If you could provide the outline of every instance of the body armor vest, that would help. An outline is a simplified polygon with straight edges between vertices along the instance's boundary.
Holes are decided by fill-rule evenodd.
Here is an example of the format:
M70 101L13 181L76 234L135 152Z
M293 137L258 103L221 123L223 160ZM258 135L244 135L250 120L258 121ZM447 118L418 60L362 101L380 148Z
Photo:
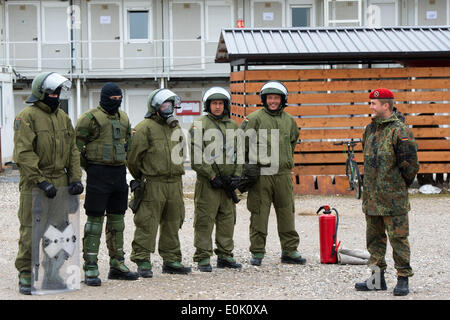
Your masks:
M124 112L119 112L119 119L113 119L99 109L95 109L90 113L88 113L88 117L96 120L99 126L100 133L97 139L86 145L86 157L89 163L93 163L111 165L124 165L126 160L126 135L128 128L128 118Z

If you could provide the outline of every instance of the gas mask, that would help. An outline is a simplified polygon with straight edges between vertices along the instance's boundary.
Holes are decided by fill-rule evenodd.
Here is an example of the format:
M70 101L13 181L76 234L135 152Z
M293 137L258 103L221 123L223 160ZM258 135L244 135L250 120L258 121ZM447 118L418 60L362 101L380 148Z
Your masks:
M168 89L160 89L151 94L152 96L149 102L149 104L154 111L156 111L165 122L172 128L178 125L178 121L175 117L173 113L175 108L180 108L181 101L180 97L175 94L175 93Z
M158 112L159 114L166 122L171 128L175 127L178 123L178 120L174 117L173 112L174 110L172 101L167 101L161 104Z

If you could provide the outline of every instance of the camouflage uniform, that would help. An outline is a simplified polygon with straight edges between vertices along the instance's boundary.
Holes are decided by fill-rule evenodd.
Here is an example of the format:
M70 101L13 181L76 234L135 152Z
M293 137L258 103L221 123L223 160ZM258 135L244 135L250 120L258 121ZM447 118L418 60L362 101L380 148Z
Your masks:
M410 263L410 248L408 240L409 231L408 214L410 207L408 196L408 187L413 181L419 169L419 164L417 158L417 146L412 133L404 123L398 119L394 112L388 119L373 119L372 123L367 126L363 135L364 169L363 200L362 210L366 215L367 228L366 233L367 248L370 254L369 265L378 267L383 272L386 268L385 256L387 239L385 231L386 231L393 250L395 265L399 276L410 277L413 273Z

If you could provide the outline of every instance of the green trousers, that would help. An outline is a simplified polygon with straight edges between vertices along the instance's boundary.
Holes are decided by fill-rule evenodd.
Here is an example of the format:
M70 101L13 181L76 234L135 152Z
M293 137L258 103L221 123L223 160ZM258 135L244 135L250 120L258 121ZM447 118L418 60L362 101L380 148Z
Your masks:
M152 178L148 179L145 187L144 196L139 208L134 217L134 222L136 227L132 246L131 261L136 262L150 259L150 254L155 252L156 238L159 227L158 252L166 263L182 261L182 257L178 232L181 228L184 220L185 212L181 177L163 178Z
M19 234L18 251L15 262L16 269L20 272L31 272L32 256L32 190L26 189L20 191L19 208L18 213L19 225ZM67 176L62 176L59 178L46 181L54 184L57 189L62 186L66 187L68 184L68 180Z
M385 270L387 266L385 259L386 250L388 237L393 250L394 267L396 268L398 276L411 277L413 273L410 263L410 247L408 239L409 231L408 213L404 215L396 216L374 216L366 215L366 222L367 226L366 233L366 239L367 249L370 254L368 265L377 267L381 270Z
M215 233L215 240L216 248L214 251L216 255L220 257L225 256L233 256L232 252L234 248L233 236L236 219L236 206L232 200L228 197L223 189L213 189L208 181L202 178L198 178L195 185L195 192L194 201L195 205L194 218L194 245L196 249L193 259L196 263L213 255L212 242L212 235L214 224L216 228Z
M250 251L253 253L265 253L265 249L269 217L272 202L275 209L277 221L277 227L282 251L292 252L297 250L299 243L299 236L295 228L295 220L293 190L293 183L290 175L275 175L273 176L260 176L256 184L248 192L247 208L251 212L250 231Z

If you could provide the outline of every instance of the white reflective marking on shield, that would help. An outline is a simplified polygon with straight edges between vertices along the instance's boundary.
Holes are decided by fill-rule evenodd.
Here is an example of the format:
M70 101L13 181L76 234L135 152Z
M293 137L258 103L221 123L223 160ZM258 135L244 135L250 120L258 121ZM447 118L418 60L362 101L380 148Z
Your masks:
M74 251L75 246L74 237L73 239L74 234L74 230L72 224L69 224L63 232L61 232L57 229L54 226L50 225L44 235L45 239L50 243L44 248L45 253L51 258L55 257L59 252L59 251L64 250L70 256L72 256Z

